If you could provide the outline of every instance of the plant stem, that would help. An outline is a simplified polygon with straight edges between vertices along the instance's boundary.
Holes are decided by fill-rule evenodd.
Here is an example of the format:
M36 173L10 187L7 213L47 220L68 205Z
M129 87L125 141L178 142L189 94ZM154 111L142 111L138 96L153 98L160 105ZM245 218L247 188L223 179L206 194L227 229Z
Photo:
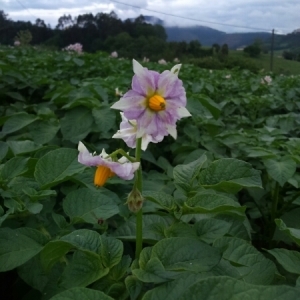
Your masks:
M136 247L135 258L138 259L142 250L143 236L143 215L142 208L137 212L136 217ZM141 164L140 166L136 173L136 178L135 185L141 194L142 192L142 173ZM136 161L139 162L141 161L141 152L142 138L138 138L136 142Z
M274 222L275 218L276 218L278 205L279 193L279 186L278 182L276 182L275 187L273 194L272 205L271 217L271 221Z

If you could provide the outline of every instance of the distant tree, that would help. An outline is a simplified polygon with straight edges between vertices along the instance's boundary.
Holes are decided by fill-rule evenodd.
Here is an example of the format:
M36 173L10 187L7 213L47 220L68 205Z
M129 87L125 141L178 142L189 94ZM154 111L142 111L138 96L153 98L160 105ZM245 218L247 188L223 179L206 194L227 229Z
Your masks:
M188 53L195 57L201 56L200 55L201 43L197 40L192 40L188 45Z
M35 25L35 26L44 28L48 28L47 27L45 23L44 20L42 20L38 18L37 20L36 18Z
M56 29L65 29L74 25L75 21L73 20L71 15L70 14L68 15L64 15L58 19L58 24L56 25Z
M229 49L227 44L225 44L227 43L223 44L220 51L223 57L224 56L228 56L229 52Z
M244 48L244 52L248 54L251 57L258 57L260 55L261 51L261 47L257 44L254 43L254 44L248 46Z
M219 52L221 48L221 46L219 44L215 43L212 45L213 50L217 53L219 53Z

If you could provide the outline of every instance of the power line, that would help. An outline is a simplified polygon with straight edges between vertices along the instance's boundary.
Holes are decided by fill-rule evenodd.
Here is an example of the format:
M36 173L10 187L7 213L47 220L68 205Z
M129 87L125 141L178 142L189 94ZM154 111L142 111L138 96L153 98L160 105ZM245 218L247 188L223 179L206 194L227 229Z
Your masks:
M39 19L31 13L28 8L27 8L18 0L15 1L18 2L24 9L28 11L30 15L36 19Z
M264 31L273 31L270 29L260 28L244 26L227 24L223 23L209 21L197 19L186 17L184 17L172 14L154 10L143 8L139 6L129 4L113 0L107 0L114 3L122 4L126 6L128 6L140 9L151 12L153 12L169 16L183 19L190 20L198 22L213 24L218 25L233 27L240 28Z

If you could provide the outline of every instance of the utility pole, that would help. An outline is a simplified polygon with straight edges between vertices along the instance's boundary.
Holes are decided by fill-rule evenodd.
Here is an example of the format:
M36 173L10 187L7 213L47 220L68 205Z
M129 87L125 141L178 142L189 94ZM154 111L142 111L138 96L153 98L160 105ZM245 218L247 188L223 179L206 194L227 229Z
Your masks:
M274 28L272 31L271 43L271 47L270 60L270 70L272 73L273 69L273 65L274 49Z

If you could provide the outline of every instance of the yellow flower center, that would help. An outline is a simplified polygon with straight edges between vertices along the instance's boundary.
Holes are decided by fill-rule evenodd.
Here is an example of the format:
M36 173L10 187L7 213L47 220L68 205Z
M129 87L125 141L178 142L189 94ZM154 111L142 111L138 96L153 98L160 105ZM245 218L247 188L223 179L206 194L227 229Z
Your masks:
M104 166L98 166L95 173L94 179L94 183L97 187L101 187L102 186L106 183L107 179L115 175L108 167Z
M164 98L159 95L156 94L149 98L148 104L149 108L153 110L154 111L158 111L165 110L166 102Z

